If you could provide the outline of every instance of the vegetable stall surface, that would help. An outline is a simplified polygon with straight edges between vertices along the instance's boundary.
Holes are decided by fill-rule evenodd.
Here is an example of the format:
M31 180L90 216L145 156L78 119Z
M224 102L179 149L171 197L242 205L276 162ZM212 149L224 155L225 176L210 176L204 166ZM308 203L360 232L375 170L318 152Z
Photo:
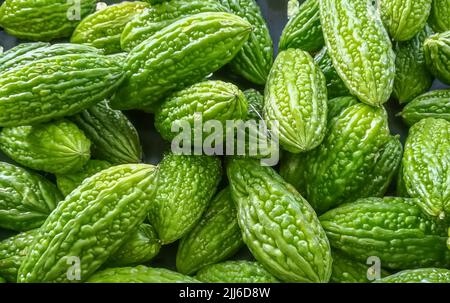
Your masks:
M441 82L450 83L450 0L402 0L373 2L369 0L171 0L105 1L81 0L79 19L63 0L5 0L0 8L0 43L5 52L0 55L0 237L0 282L174 283L181 282L275 283L279 282L390 283L417 282L448 283L450 260L450 127L450 89ZM271 168L262 160L275 155ZM271 138L270 144L251 139ZM179 141L178 127L187 137ZM252 122L259 126L255 133Z

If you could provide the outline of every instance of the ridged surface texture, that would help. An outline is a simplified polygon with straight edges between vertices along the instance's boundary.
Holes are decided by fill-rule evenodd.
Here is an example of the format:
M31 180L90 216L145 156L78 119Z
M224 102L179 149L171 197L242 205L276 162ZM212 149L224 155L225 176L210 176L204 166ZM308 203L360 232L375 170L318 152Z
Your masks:
M321 22L325 40L329 53L337 72L352 94L358 97L361 101L370 105L380 106L388 100L392 92L395 74L395 57L389 37L375 8L369 0L320 0Z
M106 263L108 267L132 266L146 263L153 259L160 252L161 244L153 227L148 224L140 224L138 228L131 233L119 249L110 257Z
M10 34L21 39L36 41L47 41L58 38L69 37L81 19L94 11L96 7L96 0L82 0L78 1L56 0L5 0L0 9L0 25Z
M450 250L446 248L447 230L446 225L440 225L422 212L416 200L403 198L388 198L367 198L343 205L328 212L321 216L320 220L331 244L334 248L342 251L357 261L364 262L371 256L379 257L382 268L399 269L410 269L431 266L446 267L450 266Z
M1 74L0 81L0 126L7 127L41 123L77 113L108 97L123 80L122 63L112 57L104 56L97 53L77 53L54 56L33 61L27 64L13 68Z
M387 120L387 115L384 109L376 108L360 103L348 107L330 122L328 133L322 145L307 155L306 176L306 195L307 199L319 214L342 203L354 200L358 198L374 196L382 196L397 170L401 157L401 146L395 137L390 136Z
M172 92L184 88L201 80L231 61L249 37L252 27L248 22L237 16L227 13L202 13L184 18L164 28L137 46L130 52L125 64L125 69L127 77L112 101L112 106L118 109L143 109L151 112L154 105Z
M327 93L325 77L310 55L302 50L294 49L290 49L280 53L276 59L269 76L265 92L264 117L270 128L278 127L280 145L286 150L295 153L308 151L318 146L322 141L325 135L327 120Z
M328 98L332 98L337 97L350 95L349 91L337 72L333 65L332 60L328 53L327 47L324 47L315 57L314 59L316 63L322 71L326 79L327 90L328 94Z
M191 140L194 144L194 137L196 132L195 123L200 118L197 113L201 114L202 121L205 122L212 120L219 121L225 130L226 120L241 120L246 118L248 114L248 103L243 93L236 85L220 81L211 80L198 83L191 86L172 95L160 106L155 115L155 127L164 139L171 140L175 138L180 130L184 130L185 124L190 125L192 132Z
M92 153L94 157L107 161L113 164L120 164L137 163L141 162L143 152L137 130L125 115L121 111L112 109L109 105L107 101L103 101L83 111L77 115L69 118L74 122L83 130L86 135L91 141L93 145Z
M283 152L281 159L280 168L279 172L281 177L287 182L291 184L301 195L306 195L306 178L305 174L306 162L306 157L307 153L294 154L287 152Z
M330 247L324 231L320 224L315 212L308 203L294 188L283 180L272 168L261 166L258 160L236 158L228 161L227 171L233 198L238 210L238 221L242 231L244 241L256 259L274 276L284 282L327 282L331 274L331 265L332 261Z
M0 133L0 148L5 154L18 163L24 166L34 169L56 174L73 172L79 170L86 164L90 157L90 149L91 143L80 129L74 124L66 120L59 120L59 121L31 126L23 126L7 128L3 128Z
M444 32L450 30L450 0L433 0L432 5L431 14L429 19L429 23L436 32Z
M308 0L303 2L299 8L297 13L290 19L283 30L280 38L279 47L280 50L286 50L290 48L295 48L310 52L316 51L324 46L324 42L321 23L320 22L320 17L319 0Z
M223 5L228 8L230 12L248 21L254 27L249 38L240 51L229 64L231 71L256 84L263 85L265 84L274 59L274 52L273 45L268 26L264 18L258 5L255 0L219 0Z
M73 43L82 43L89 44L103 50L107 53L114 53L121 52L120 37L125 27L134 17L143 12L145 8L150 7L147 3L139 1L131 2L125 1L102 9L82 20L73 33L70 41Z
M123 244L127 237L137 226L143 222L154 197L156 190L157 177L155 167L143 164L129 164L113 167L103 171L91 177L57 206L40 229L40 235L35 240L19 270L18 282L78 282L85 281L91 275ZM70 275L74 261L69 257L78 257L80 273L79 277Z
M56 186L46 179L36 174L28 172L26 170L4 162L0 162L0 227L19 231L29 230L41 226L47 217L56 207L56 206L63 198Z
M152 203L149 215L150 222L156 230L160 239L163 244L171 243L181 238L192 228L197 224L207 207L210 200L213 196L220 181L222 169L220 160L214 157L178 155L171 153L165 156L159 167L159 176L158 187L154 203Z
M450 270L442 268L420 268L422 269L409 270L405 270L379 280L379 282L384 283L450 283Z
M88 283L198 283L199 281L195 279L167 269L159 268L152 268L141 265L134 267L110 268L98 272L89 278Z
M450 122L442 119L427 118L420 121L411 127L405 146L405 150L402 163L403 169L403 176L408 194L412 197L420 199L419 206L428 214L442 219L450 217Z
M182 18L204 12L225 12L227 9L217 0L172 0L170 1L164 1L160 4L152 5L145 10L144 12L137 16L126 25L121 36L121 46L123 50L130 51L136 46L160 30Z
M182 238L178 248L176 259L176 265L179 272L190 275L196 272L201 268L205 266L223 261L234 255L243 244L241 232L238 224L236 208L231 198L231 194L228 187L216 195L210 204L197 225Z
M247 119L250 120L252 119L256 121L262 120L263 118L264 96L258 91L254 89L248 89L244 91L243 90L244 95L247 100L248 106L248 112Z
M450 122L450 90L437 90L429 92L419 96L413 100L405 106L400 114L407 125L412 125L423 119L428 118L444 119Z
M202 269L197 273L196 278L197 279L203 282L210 283L276 283L279 281L271 274L258 262L246 261L226 261L228 262L219 263L207 266Z
M328 100L328 115L327 119L329 123L330 125L331 123L333 118L337 117L345 110L351 106L352 106L359 103L359 102L355 97L351 96L346 96L342 97L338 97L331 99Z
M56 175L56 179L57 185L59 189L64 196L68 195L75 189L86 179L103 170L108 168L113 165L108 162L100 160L89 160L83 167L80 171L68 174L60 174Z
M424 48L424 42L427 37L432 34L431 29L427 26L420 32L410 40L405 42L399 42L395 43L394 48L396 55L396 73L394 85L393 96L401 103L406 103L423 93L429 90L433 82L434 78L429 71L425 61Z
M433 35L426 39L424 45L424 50L426 62L428 67L434 76L446 84L450 86L450 31L442 33Z
M381 0L378 1L381 18L387 30L392 38L396 41L406 41L411 39L424 28L431 11L432 0Z

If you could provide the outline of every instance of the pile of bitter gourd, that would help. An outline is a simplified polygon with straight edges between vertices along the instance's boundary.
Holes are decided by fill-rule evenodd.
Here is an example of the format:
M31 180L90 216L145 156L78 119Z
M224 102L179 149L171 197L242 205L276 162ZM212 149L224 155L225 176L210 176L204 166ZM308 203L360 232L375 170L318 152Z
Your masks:
M266 22L255 0L183 0L122 2L112 5L83 0L78 5L65 0L5 0L0 8L0 27L22 42L0 55L0 150L11 160L0 163L0 229L10 231L11 236L0 242L0 281L23 282L450 282L450 255L448 233L450 222L450 89L429 91L435 78L450 85L450 0L323 0L289 1L289 20L281 35L277 57ZM251 156L248 144L241 155L182 154L167 151L158 166L142 163L143 151L137 130L124 114L124 110L141 110L154 117L155 128L168 143L176 139L175 126L196 124L199 113L204 121L224 126L229 121L263 121L277 137L282 156L280 165L272 167L261 164L270 149ZM176 244L176 269L161 268L152 262L163 245ZM390 131L388 121L399 114L409 128L406 143ZM404 109L389 113L384 106L389 99ZM233 256L245 248L253 258L243 261Z

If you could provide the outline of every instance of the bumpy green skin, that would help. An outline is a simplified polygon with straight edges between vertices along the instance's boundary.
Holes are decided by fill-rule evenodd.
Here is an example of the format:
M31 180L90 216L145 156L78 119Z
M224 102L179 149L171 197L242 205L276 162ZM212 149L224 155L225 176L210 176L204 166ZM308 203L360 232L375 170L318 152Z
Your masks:
M59 203L40 229L41 234L35 239L19 270L18 277L18 282L78 282L84 281L92 274L123 244L127 237L145 218L156 191L157 176L155 167L143 164L129 164L113 167L103 171L89 178L63 201ZM68 258L75 256L79 258L80 274L80 280L70 280L67 274L73 265Z
M124 114L120 111L112 109L105 100L70 118L83 131L93 144L92 152L94 157L107 161L113 164L118 164L137 163L141 162L142 156L142 148L137 130Z
M328 212L320 217L321 223L326 232L332 247L341 251L357 261L364 262L371 256L376 256L380 258L382 267L394 269L408 269L432 266L445 267L450 266L450 250L446 248L447 232L447 227L435 221L422 212L417 200L404 198L388 198L367 198L343 205Z
M27 125L41 123L75 114L108 97L117 87L123 79L122 63L112 57L100 55L96 53L70 54L53 56L32 62L22 66L17 66L1 74L0 81L0 127Z
M173 0L164 2L160 4L152 5L141 14L137 16L126 25L121 36L121 46L123 50L130 51L139 44L147 39L160 30L175 22L185 17L205 12L224 12L228 10L216 0Z
M61 43L50 45L49 43L39 42L35 42L29 43L20 44L4 53L0 58L0 72L5 72L17 67L26 65L35 61L56 56L75 54L89 54L89 53L101 55L103 52L91 46L66 43Z
M450 85L450 31L442 33L433 35L426 39L424 45L424 50L426 62L428 67L434 76L438 78L443 82Z
M152 268L140 265L135 267L110 268L96 273L88 279L87 283L198 283L199 281L195 279L176 272L161 268Z
M392 38L397 41L406 41L411 39L423 29L427 22L431 10L432 0L381 0L378 1L381 18L387 30Z
M273 45L268 26L257 3L253 0L219 0L229 11L246 20L254 27L249 38L240 51L229 64L232 72L256 84L261 85L265 84L272 65L274 60L274 52Z
M68 195L75 189L86 179L103 170L113 166L108 162L100 160L89 160L80 171L68 174L58 174L56 177L57 185L59 189L64 196Z
M396 71L393 94L396 99L401 103L406 103L423 93L429 90L433 82L434 78L429 71L425 60L423 44L426 38L432 34L430 27L426 26L422 31L410 40L405 42L399 42L395 43L394 48L396 55Z
M375 106L380 106L388 100L392 92L395 74L395 57L389 37L383 25L375 6L371 5L367 0L353 0L350 4L346 1L330 0L320 0L321 23L327 48L337 72L352 94L365 103Z
M310 52L313 52L318 50L324 46L324 42L321 23L320 22L320 17L319 0L308 0L303 2L299 8L297 13L291 18L283 30L280 38L279 47L280 50L286 50L290 48L295 48Z
M38 229L20 233L14 236L6 239L0 242L0 275L5 278L9 282L17 282L17 273L20 266L38 232Z
M185 122L191 126L192 134L191 138L193 142L195 130L194 122L199 119L197 113L202 113L201 118L203 122L214 120L219 121L225 130L227 120L242 120L247 117L248 109L248 103L243 93L238 87L233 84L214 80L197 83L170 96L160 107L155 115L155 127L164 139L169 141L175 138L180 130L184 129ZM175 127L175 131L172 131L172 127Z
M238 221L242 231L244 241L254 256L272 275L285 282L327 282L331 274L331 253L329 243L314 211L305 199L290 185L281 178L271 167L261 166L258 160L236 158L228 161L227 173L232 193L232 197L237 205L238 213Z
M440 32L450 31L450 0L433 0L432 4L431 13L429 20L429 22L435 32Z
M371 282L368 278L368 274L371 265L367 265L361 262L357 262L341 253L333 250L332 252L333 262L333 268L331 277L329 282L336 283L366 283ZM389 275L385 270L381 269L381 277Z
M80 129L74 124L66 120L59 120L59 121L32 126L23 126L7 128L2 129L0 136L0 148L5 154L18 163L22 165L33 169L56 174L63 174L78 171L86 164L90 157L90 149L91 143Z
M264 117L270 128L279 127L279 135L280 145L286 150L293 153L305 152L315 148L321 143L326 133L327 115L327 96L326 81L324 75L314 62L313 58L307 53L301 50L295 49L289 49L279 54L270 73L267 84L265 94Z
M148 224L141 224L135 231L134 230L124 243L108 260L106 264L109 267L131 266L145 263L150 261L160 252L161 244L153 227Z
M208 265L223 261L234 255L243 244L241 232L238 224L237 217L236 208L231 198L231 194L229 188L223 190L211 201L209 206L196 226L181 239L176 258L176 264L178 271L184 274L190 275L196 272L201 268Z
M2 228L23 231L32 229L41 226L47 217L56 207L57 203L63 199L61 194L54 184L39 175L31 173L21 168L4 162L0 162L0 227Z
M211 265L202 268L197 274L195 278L203 282L210 283L275 283L279 282L276 278L265 269L260 263L248 261L229 261Z
M345 96L343 97L338 97L328 100L328 115L327 119L329 123L329 125L331 125L332 119L339 116L343 111L351 106L352 106L359 103L359 102L355 97L349 96Z
M299 11L300 3L298 0L288 0L287 10L287 14L288 20L292 19Z
M416 98L406 105L403 110L400 114L403 119L405 123L411 126L421 120L427 118L445 119L450 122L450 90L436 90L424 94Z
M314 59L316 63L322 71L326 79L328 95L328 98L340 97L341 96L346 96L350 94L347 88L342 80L337 73L333 65L332 60L328 53L327 47L324 47L315 57Z
M422 269L409 270L405 270L384 278L377 282L384 283L450 283L450 270L441 268L420 268Z
M128 76L116 94L111 104L116 109L131 109L135 108L151 110L155 103L160 101L173 91L179 90L203 79L208 75L216 71L232 60L249 37L252 27L248 22L237 16L227 13L202 13L184 18L164 28L137 46L130 52L125 64L125 70Z
M243 90L244 95L247 100L248 106L248 112L247 119L250 120L254 119L252 120L258 121L263 119L262 115L263 115L264 100L264 96L258 91L254 89L248 89L244 91Z
M221 178L222 169L220 160L218 158L205 156L193 156L177 155L170 153L165 156L159 167L159 175L158 188L154 202L152 203L149 215L149 220L158 233L159 238L163 244L171 243L181 238L192 228L197 224L208 205L208 203L213 196Z
M74 29L81 20L95 10L96 4L96 0L83 0L79 1L80 6L76 5L74 1L58 0L6 0L0 8L0 25L10 34L21 39L36 41L49 41L58 38L70 37ZM80 15L74 14L76 12Z
M306 179L305 175L306 165L306 153L294 154L287 152L282 154L279 173L283 179L294 187L300 194L305 195L306 193Z
M400 166L397 177L396 186L396 196L400 197L404 197L406 198L410 197L407 191L403 176L403 168L404 167Z
M132 2L125 1L118 4L109 6L104 9L100 10L84 19L80 23L74 31L71 37L71 42L89 44L105 51L105 53L114 53L121 52L120 37L127 23L131 21L135 16L143 12L145 8L150 6L146 3L138 1Z
M408 194L412 197L420 199L419 206L429 215L443 219L450 216L450 122L442 119L427 118L420 121L411 127L408 137L405 144L405 150L402 163L403 169L403 176Z
M330 123L328 133L322 145L307 155L306 176L306 197L317 212L321 213L342 203L364 197L377 196L383 196L386 185L395 173L398 167L401 154L401 149L391 156L383 151L391 149L387 144L392 140L389 131L386 113L384 109L376 108L360 103L347 108L338 116L332 119Z

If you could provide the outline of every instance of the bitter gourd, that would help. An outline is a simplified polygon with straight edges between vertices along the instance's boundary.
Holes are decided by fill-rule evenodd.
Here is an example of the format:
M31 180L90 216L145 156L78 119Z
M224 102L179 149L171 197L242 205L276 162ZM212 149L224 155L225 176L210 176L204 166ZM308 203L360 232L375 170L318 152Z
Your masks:
M287 9L287 14L288 20L292 19L299 11L300 4L299 0L288 0Z
M407 41L411 39L425 27L431 10L432 0L379 0L378 3L381 18L387 30L392 38L397 41Z
M429 215L443 219L450 215L450 122L442 119L427 118L420 121L411 127L405 145L405 150L402 163L403 169L403 176L408 194L413 198L419 198L419 206Z
M420 268L422 269L405 270L384 278L377 282L384 283L450 283L450 270L441 268Z
M385 197L387 198L366 198L340 206L326 213L319 218L326 232L332 247L343 252L357 261L366 262L368 257L375 256L379 258L383 268L398 269L408 269L432 266L446 267L450 266L450 251L446 246L447 227L435 221L422 212L421 208L417 205L418 201L414 199Z
M27 125L41 123L75 114L108 97L117 87L123 79L123 70L122 63L112 57L101 55L97 52L80 53L53 56L39 60L34 60L28 64L17 66L3 73L0 78L0 126L5 127Z
M58 174L56 177L57 185L59 189L64 196L68 195L76 188L86 179L103 170L113 166L108 162L100 160L89 160L83 167L80 171L74 173L68 174Z
M192 128L188 131L192 135L188 138L194 143L195 133L199 131L194 127L199 119L205 122L212 120L219 121L225 130L227 120L237 120L246 119L248 112L248 103L243 92L234 84L213 80L198 83L191 86L172 95L160 106L155 115L155 127L163 138L170 141L180 134L176 132L184 129L188 125ZM201 114L200 118L197 113Z
M423 119L428 118L444 119L450 122L450 90L436 90L424 94L416 98L409 103L405 106L400 114L406 124L410 126L414 124Z
M229 261L211 265L202 268L197 274L195 278L203 282L212 283L275 283L279 282L276 278L265 269L260 263L249 261Z
M320 22L320 17L319 0L307 0L300 5L297 12L289 21L283 30L280 39L279 46L279 50L286 50L290 48L296 48L304 50L304 51L313 52L318 50L324 46L324 42L321 23Z
M228 161L227 172L233 199L237 205L238 213L238 221L242 231L244 241L256 259L275 277L286 282L327 282L331 274L331 253L329 243L314 211L305 199L290 185L281 178L272 168L265 166L260 166L259 160L234 158Z
M231 194L228 187L219 193L211 202L201 219L194 228L183 237L180 242L176 258L176 265L179 272L189 275L196 272L201 268L208 265L223 261L235 254L243 244L241 232L237 220L236 208L231 198Z
M41 226L47 217L56 207L57 203L63 199L61 194L54 184L39 175L26 171L26 170L4 162L0 162L0 227L19 231L23 231L32 229Z
M86 164L90 157L90 149L91 143L80 129L74 124L66 120L59 120L59 121L31 126L23 126L7 128L3 128L0 133L0 148L5 154L18 163L24 166L37 170L58 174L63 174L78 171Z
M289 49L280 53L276 59L269 76L265 93L264 116L270 128L278 127L280 145L286 150L295 153L308 151L318 146L322 141L326 133L327 115L327 96L326 81L324 75L314 62L313 58L307 53L301 50L295 49Z
M328 100L328 115L327 119L330 126L331 125L332 119L339 116L343 111L351 106L352 106L359 103L359 101L355 98L351 96L346 96L342 97L338 97Z
M124 242L127 236L144 220L156 192L157 174L154 166L142 164L128 164L113 167L103 171L89 178L63 201L59 203L40 229L40 233L33 243L19 270L18 277L18 282L77 282L84 281L100 267ZM72 265L79 268L74 273ZM75 274L79 269L79 275Z
M130 52L125 64L125 70L128 76L112 100L112 108L123 109L142 108L148 111L156 103L172 92L181 89L199 81L231 61L247 40L252 28L248 22L239 17L229 13L202 13L184 18L164 28L137 46Z
M342 80L337 73L333 65L332 60L328 53L327 47L324 47L315 57L314 59L316 63L322 71L326 79L328 95L328 98L332 98L337 97L350 95L349 91Z
M78 24L71 37L71 43L83 43L91 45L101 49L105 50L105 53L114 53L121 52L120 37L127 23L131 21L135 16L143 12L145 8L149 7L148 3L137 1L131 2L125 1L118 4L112 5L100 10L84 19Z
M137 131L133 125L121 111L112 109L109 105L107 101L103 101L85 110L77 115L70 118L83 131L93 144L92 152L94 157L107 161L113 164L118 164L137 163L141 162L142 156L142 149L139 136Z
M248 112L247 119L251 120L252 119L256 121L262 120L263 118L264 96L258 91L254 89L248 89L244 91L243 90L244 95L247 100L248 106Z
M79 22L85 17L94 11L96 6L96 0L82 0L78 1L56 0L5 0L0 8L0 26L4 28L6 32L21 39L37 41L47 41L58 38L69 37Z
M330 122L328 133L322 145L308 154L305 172L307 177L306 188L306 197L317 212L321 213L339 204L364 197L377 196L382 196L388 184L397 171L401 157L401 147L396 139L390 136L387 119L387 115L384 109L371 107L365 104L360 103L348 107Z
M182 18L204 12L224 12L228 10L216 0L172 0L158 4L152 5L139 15L137 16L126 25L121 36L121 46L123 50L130 51L139 44L160 30L177 21Z
M450 85L450 31L442 33L433 35L427 38L424 43L424 50L426 62L432 74L446 84Z
M156 233L156 232L152 226L148 224L141 224L125 241L119 249L107 260L106 265L109 267L132 266L148 262L154 258L159 252L161 245Z
M152 268L141 265L134 267L110 268L96 273L89 278L87 282L90 283L198 283L199 281L195 279L173 271L161 268Z
M257 3L253 0L220 0L220 3L230 10L229 11L246 20L254 27L247 41L239 52L229 64L230 70L234 73L256 84L263 85L265 84L274 59L274 55L273 44L267 24Z
M320 0L321 23L327 48L336 71L352 94L356 96L362 102L375 106L380 106L388 100L392 92L395 74L395 54L392 49L392 45L375 6L368 0L354 0L350 1L334 0Z
M281 177L287 182L293 186L300 194L305 195L306 193L306 178L305 174L306 162L306 153L294 154L287 152L282 154L279 173Z
M213 196L221 178L221 163L218 158L205 156L197 156L179 155L171 153L165 156L159 167L159 175L158 188L154 202L152 203L149 215L150 222L156 230L160 239L163 244L171 243L181 238L200 220L203 213L207 207L210 200Z
M426 38L432 34L431 30L427 25L422 31L409 41L395 43L394 48L396 55L396 73L395 77L393 95L401 103L406 103L421 94L429 90L433 82L434 78L429 71L425 61L424 50L424 42Z
M450 31L450 0L433 0L429 22L435 32L440 32Z

